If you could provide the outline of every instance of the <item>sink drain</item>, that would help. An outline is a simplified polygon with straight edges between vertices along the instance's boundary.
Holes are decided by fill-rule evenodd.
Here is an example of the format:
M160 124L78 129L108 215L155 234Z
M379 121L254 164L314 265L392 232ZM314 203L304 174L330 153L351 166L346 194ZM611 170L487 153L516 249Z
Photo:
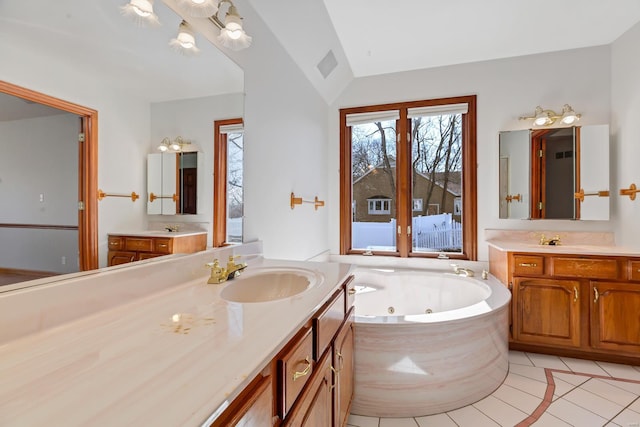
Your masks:
M429 308L428 307L425 311L426 314L430 314L433 313L433 310Z

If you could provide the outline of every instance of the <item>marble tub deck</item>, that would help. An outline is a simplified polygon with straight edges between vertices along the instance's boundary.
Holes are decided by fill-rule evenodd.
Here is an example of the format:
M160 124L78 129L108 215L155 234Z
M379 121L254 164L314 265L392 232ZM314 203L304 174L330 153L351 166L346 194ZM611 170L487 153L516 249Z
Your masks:
M429 416L410 418L387 418L369 417L352 414L348 421L348 427L502 427L552 426L567 427L572 426L589 427L593 426L632 427L640 425L640 366L635 366L552 356L541 354L509 351L509 373L502 385L486 398L456 410Z

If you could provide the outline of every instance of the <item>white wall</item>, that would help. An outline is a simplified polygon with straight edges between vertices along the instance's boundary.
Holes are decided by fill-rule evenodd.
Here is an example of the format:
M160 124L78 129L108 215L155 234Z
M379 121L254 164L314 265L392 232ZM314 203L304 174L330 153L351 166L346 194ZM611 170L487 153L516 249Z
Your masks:
M519 116L532 113L536 105L558 110L567 102L583 115L580 124L604 124L610 121L610 46L605 46L544 54L383 75L356 79L332 105L329 117L329 204L334 207L330 212L329 224L330 246L332 253L339 253L339 213L337 208L339 201L339 108L473 94L477 94L478 206L478 260L488 260L488 252L483 229L490 228L612 231L615 227L614 222L594 221L531 221L499 219L498 186L498 131L529 128L532 124L518 121Z
M150 122L149 103L135 98L120 88L116 80L108 82L95 79L92 75L69 66L65 61L52 56L48 57L15 47L7 41L0 42L0 52L2 59L0 70L0 79L21 86L55 97L97 110L99 123L98 130L98 187L108 193L130 194L133 190L139 194L144 193L146 184L145 169L145 156L148 150ZM98 203L98 230L100 265L105 267L107 252L107 233L114 231L141 229L145 227L145 203L139 200L135 202L125 198L106 198Z
M253 39L251 48L239 52L225 51L243 69L245 76L245 133L244 138L245 182L245 215L244 222L245 242L261 238L265 256L274 258L307 259L328 250L328 213L338 209L338 205L329 203L316 211L309 203L290 209L290 192L312 201L316 195L323 201L327 196L327 154L326 145L330 135L327 131L328 109L326 103L294 62L247 0L233 1L242 15L244 24ZM189 21L213 43L217 45L217 33L208 25Z
M198 208L200 213L196 215L148 215L148 222L161 222L169 224L198 222L208 230L207 245L212 244L213 196L213 163L214 121L219 120L243 117L244 94L229 94L224 95L198 98L151 104L151 142L148 147L148 153L158 152L156 148L164 137L174 138L178 136L191 141L188 151L200 151L204 157L204 169L201 175L204 179L198 182Z
M611 157L613 169L611 187L613 198L613 216L616 226L616 240L618 244L627 245L640 249L640 193L634 202L628 196L619 196L619 189L628 188L632 182L640 187L640 57L638 49L640 45L640 24L637 24L612 44L612 146Z
M51 116L0 122L0 204L0 223L69 226L78 226L77 206L78 134L81 125L78 116L66 113ZM5 268L55 272L61 273L78 271L78 230L58 230L14 228L0 228L0 267Z

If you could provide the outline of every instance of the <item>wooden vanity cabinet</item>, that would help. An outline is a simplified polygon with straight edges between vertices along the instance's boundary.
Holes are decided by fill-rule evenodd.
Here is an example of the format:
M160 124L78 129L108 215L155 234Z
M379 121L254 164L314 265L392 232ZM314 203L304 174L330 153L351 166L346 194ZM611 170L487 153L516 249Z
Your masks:
M127 235L108 235L108 266L112 266L145 259L176 253L192 253L204 250L206 249L206 233L199 234L179 235L168 237Z
M326 301L279 351L263 372L275 372L269 387L270 393L252 384L214 421L213 426L254 426L344 427L348 418L354 386L354 307L353 276L350 276ZM255 424L242 424L241 420L254 420ZM240 417L236 413L239 407L244 408ZM265 402L269 398L269 408L265 411ZM244 406L242 401L249 401Z
M260 373L243 392L225 411L212 425L212 427L227 427L231 426L242 427L272 427L274 423L272 412L273 392L271 375L264 376Z
M640 354L640 283L626 283L602 281L590 281L591 326L591 345L598 349L620 352Z
M569 254L527 253L501 252L492 248L490 252L490 271L512 290L510 326L510 347L515 350L532 351L618 362L640 363L640 271L640 259L634 257Z
M355 356L354 349L354 324L355 308L351 307L346 320L339 331L334 343L333 350L334 382L333 392L334 392L333 404L334 426L345 426L349 415L354 389Z
M559 280L516 277L513 281L513 295L515 303L513 329L513 340L521 342L543 344L551 344L570 347L581 347L581 313L579 295L580 282L573 280Z

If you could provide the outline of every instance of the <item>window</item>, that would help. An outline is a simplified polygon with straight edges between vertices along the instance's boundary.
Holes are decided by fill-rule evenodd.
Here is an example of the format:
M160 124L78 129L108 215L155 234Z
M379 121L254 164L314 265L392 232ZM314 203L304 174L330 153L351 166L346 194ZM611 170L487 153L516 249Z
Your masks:
M214 229L213 246L217 247L235 243L242 243L243 238L243 119L232 119L228 120L216 121L214 125L215 132L214 151Z
M368 213L371 215L386 215L390 214L390 209L391 199L368 199Z
M356 254L371 250L387 255L430 257L443 251L456 258L476 259L476 96L450 98L340 109L341 137L341 197L340 244L342 254Z

